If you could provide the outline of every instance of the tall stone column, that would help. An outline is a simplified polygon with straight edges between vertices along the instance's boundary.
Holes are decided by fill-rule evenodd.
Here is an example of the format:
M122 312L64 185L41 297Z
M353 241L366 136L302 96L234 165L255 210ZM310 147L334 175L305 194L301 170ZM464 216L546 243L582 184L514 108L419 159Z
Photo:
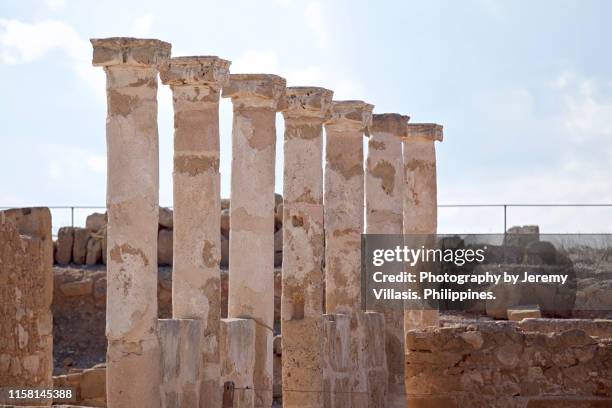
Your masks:
M403 230L403 191L404 187L402 149L402 139L407 133L408 116L392 113L373 115L371 131L369 136L365 186L366 192L366 233L371 234L384 234L401 235ZM382 311L385 322L385 347L388 365L388 385L389 389L388 398L388 406L393 407L406 407L404 380L404 327L403 310L389 309Z
M407 135L404 139L403 152L404 178L405 184L403 205L404 223L404 235L414 234L432 235L437 233L437 190L435 141L443 141L443 126L435 124L408 124ZM406 310L404 316L405 330L439 324L439 310L426 310Z
M364 224L364 181L363 158L363 136L371 121L373 106L361 101L333 101L332 106L332 116L325 125L326 138L325 193L324 197L325 207L325 245L326 313L349 313L359 311L361 307L361 235Z
M104 67L107 79L107 101L108 105L106 126L108 162L107 171L107 205L108 219L107 242L107 314L106 333L108 342L107 357L107 400L110 407L116 408L141 406L160 407L160 348L157 333L157 251L159 168L157 117L157 70L166 63L170 55L171 45L162 41L126 38L91 39L93 47L93 65Z
M272 403L273 369L273 321L274 307L273 303L274 285L274 206L276 118L279 103L285 92L285 79L274 75L256 74L232 74L228 86L223 88L223 97L231 97L233 105L232 160L230 214L230 259L228 316L236 318L252 318L256 324L256 353L254 386L256 391L256 406L270 407Z
M323 147L323 122L329 116L333 92L327 89L310 87L287 87L286 106L283 111L285 122L284 147L283 258L281 314L283 407L323 407L324 394L311 391L324 390L323 371L323 303L324 281L323 268L324 252L323 173L322 163Z
M220 259L221 253L220 232L220 186L219 163L220 150L219 129L219 99L222 86L228 81L230 62L213 56L172 58L166 70L161 71L162 83L170 85L173 94L174 120L173 225L173 318L178 319L202 319L204 333L202 389L200 395L203 399L201 406L219 406L221 401L220 368L218 341L220 314Z
M366 330L366 320L361 308L361 236L364 224L364 179L363 156L363 136L370 126L373 106L361 101L333 101L330 121L326 121L326 156L324 202L325 246L326 310L328 314L346 315L350 322L349 327L350 331L348 348L349 370L348 380L341 377L327 377L331 406L367 407L369 399L368 363L365 351L367 347Z

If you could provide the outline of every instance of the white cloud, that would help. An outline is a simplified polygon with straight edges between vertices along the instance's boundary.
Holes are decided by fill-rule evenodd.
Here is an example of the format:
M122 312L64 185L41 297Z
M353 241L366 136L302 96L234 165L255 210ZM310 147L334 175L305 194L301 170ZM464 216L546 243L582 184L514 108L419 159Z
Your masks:
M132 31L132 35L136 37L147 37L151 36L152 32L152 28L155 20L155 16L151 14L148 14L141 16L136 19L133 24Z
M18 20L0 19L0 63L9 64L21 64L32 63L44 58L50 53L57 50L61 51L72 61L73 69L81 78L100 94L104 94L104 75L102 71L91 66L91 58L92 52L90 42L81 38L74 28L64 22L56 20L47 20L36 23L25 23Z
M321 49L329 47L329 36L327 28L327 23L325 20L322 5L318 2L309 2L305 9L305 14L307 21L309 27L313 33L316 41L316 46Z
M83 40L73 28L61 21L49 20L31 24L15 20L0 19L0 60L6 64L28 63L42 58L52 50L60 49L66 52L71 58L80 59L91 53L89 43Z
M588 78L572 72L563 72L551 82L549 97L558 102L554 111L538 110L538 94L522 88L507 89L480 99L480 109L483 113L481 124L484 130L490 132L491 146L499 151L512 150L506 161L498 161L496 165L483 171L482 165L466 166L459 176L447 172L442 161L438 162L443 174L439 187L439 203L612 203L612 191L609 187L612 168L612 87L610 82ZM586 207L580 208L511 208L508 214L508 225L527 224L539 224L544 232L595 232L609 230L609 226L601 224L601 219L610 218L612 209ZM440 229L447 232L454 231L491 232L500 231L503 219L500 208L480 209L443 209L440 213ZM444 142L438 148L443 157L446 153ZM478 144L482 147L483 141L478 138Z
M564 123L573 140L581 143L594 141L599 139L601 141L608 140L612 134L612 82L604 82L580 77L572 73L562 73L555 82L556 88L561 94L567 110Z

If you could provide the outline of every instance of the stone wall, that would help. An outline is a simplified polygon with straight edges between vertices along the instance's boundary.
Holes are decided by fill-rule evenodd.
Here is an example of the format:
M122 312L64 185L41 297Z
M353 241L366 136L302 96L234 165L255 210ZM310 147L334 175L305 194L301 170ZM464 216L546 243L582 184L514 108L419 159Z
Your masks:
M53 332L54 340L54 348L55 374L65 374L75 369L84 369L105 361L106 348L105 327L106 301L106 271L104 266L57 266L53 267L54 288L52 309L54 322ZM161 265L158 269L158 315L161 320L172 317L172 268ZM281 269L274 270L275 333L280 333ZM221 317L227 318L228 270L221 270Z
M105 213L92 213L86 219L86 227L61 227L58 232L58 236L54 244L54 263L63 266L71 264L92 266L106 264L106 229L107 217ZM173 253L173 211L168 208L160 207L159 213L158 242L158 265L163 266L172 265ZM229 199L222 199L221 204L220 222L221 248L221 267L229 267L229 249L230 227ZM277 194L275 209L274 261L277 268L282 262L282 213L283 203L282 196Z
M47 208L25 208L0 212L0 300L0 385L4 387L51 387L52 355L53 342L52 333L53 321L50 309L53 289L52 264L51 215Z
M569 330L567 325L558 326L558 330L551 333L543 333L539 331L538 319L528 319L529 324L524 325L508 322L466 322L443 327L408 331L406 337L406 387L409 398L414 407L495 407L514 408L557 407L597 407L612 406L612 321L608 320L605 337L591 336L583 328L592 324L587 320ZM603 323L599 322L597 329L601 335ZM549 332L551 328L549 323L543 330Z

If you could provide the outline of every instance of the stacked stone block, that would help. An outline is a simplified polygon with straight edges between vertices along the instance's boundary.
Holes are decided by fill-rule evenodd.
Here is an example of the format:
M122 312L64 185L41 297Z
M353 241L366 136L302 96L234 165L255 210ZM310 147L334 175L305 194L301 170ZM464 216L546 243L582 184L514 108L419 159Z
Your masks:
M53 286L52 266L53 248L51 236L51 214L47 208L26 208L0 211L0 380L0 386L13 389L52 388L53 359L52 355L53 343L52 331L53 321L50 308L52 300ZM0 395L0 404L14 402L2 400L6 395L3 391ZM39 405L50 405L51 400L40 400Z

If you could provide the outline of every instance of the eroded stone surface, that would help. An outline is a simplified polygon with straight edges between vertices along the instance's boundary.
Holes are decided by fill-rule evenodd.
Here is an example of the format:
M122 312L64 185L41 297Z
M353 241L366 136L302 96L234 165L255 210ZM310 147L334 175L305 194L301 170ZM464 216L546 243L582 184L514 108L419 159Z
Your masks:
M202 354L201 348L205 346L203 335L203 321L191 319L160 319L158 323L158 335L160 340L162 381L160 386L161 402L161 408L188 407L206 406L200 404L201 376L204 369L203 360L197 357ZM211 398L214 396L207 396L201 398Z
M363 158L363 136L371 124L371 114L373 106L360 101L334 101L332 104L331 117L325 124L326 134L326 153L324 198L325 208L324 214L325 236L325 278L326 284L325 295L326 313L331 314L342 314L346 316L338 319L343 322L348 319L349 331L346 335L350 352L348 367L336 370L329 381L334 395L331 406L342 406L350 400L350 406L361 407L368 406L368 383L364 345L364 327L361 309L361 234L364 229L364 181Z
M407 355L406 371L409 402L417 401L416 406L423 406L436 400L446 400L452 406L489 407L586 406L594 400L600 400L603 407L612 402L612 368L609 363L612 356L612 343L607 339L597 339L578 329L549 334L518 330L513 323L489 322L476 325L421 329L408 331L406 339ZM545 404L546 395L554 395L557 403Z
M256 343L256 323L250 319L241 319L227 318L220 321L219 342L219 346L221 366L221 384L233 383L234 389L232 404L227 406L239 408L252 408L256 406L255 401L255 395L253 391L254 383ZM225 392L224 397L229 393Z
M220 405L221 389L219 382L220 371L218 345L220 310L220 263L221 255L220 218L221 204L220 200L219 149L219 107L220 89L228 81L230 62L216 57L180 57L171 59L166 70L161 71L162 82L171 86L173 95L174 117L173 228L173 314L174 318L202 319L205 345L202 349L204 366L201 396L207 400L201 404Z
M52 300L53 286L52 266L53 248L51 233L51 214L47 208L23 208L0 211L0 300L0 363L0 383L2 387L19 388L50 388L52 384L53 359L52 355L53 339L52 332L53 320L50 308ZM51 401L42 399L39 405L50 405ZM12 402L0 399L0 404Z
M407 124L407 135L404 139L403 150L404 182L403 216L404 234L419 234L429 235L437 233L437 187L435 141L442 141L442 126L435 124L417 124ZM415 327L423 327L429 325L437 325L439 319L437 310L407 310L404 315L405 331Z
M157 335L157 260L159 165L157 118L157 70L166 64L170 54L170 44L161 41L123 38L93 39L93 65L104 66L107 77L107 153L108 161L107 204L108 210L107 255L107 336L108 404L113 407L160 406L159 386L161 375L159 341Z
M325 123L326 135L325 194L325 245L326 313L348 313L359 309L361 305L360 286L361 249L360 237L363 230L364 186L363 153L363 133L370 125L373 106L360 101L333 101L331 119Z
M276 112L285 89L285 80L275 75L245 74L231 74L229 83L223 90L223 97L231 97L233 105L230 231L229 247L231 271L229 278L229 295L228 316L236 318L252 318L256 323L256 350L255 373L256 405L268 406L272 405L274 298L274 280L272 272L274 267L274 214L275 206L274 183L275 178Z
M323 148L322 139L323 121L329 116L333 92L322 88L288 88L283 113L285 120L284 155L285 153L283 219L283 259L281 323L283 352L283 407L322 407L324 397L322 392L302 392L298 390L323 390L323 375L322 350L323 328L322 324L324 276L323 270L324 252L323 170L321 165Z
M403 230L403 195L404 183L403 178L402 137L406 136L409 117L404 115L389 113L387 114L374 114L368 142L368 154L366 164L365 188L366 192L366 233L371 234L390 234L401 235ZM388 370L389 400L389 407L406 407L404 380L404 327L403 310L388 309L384 311L386 332L385 347L389 364Z

